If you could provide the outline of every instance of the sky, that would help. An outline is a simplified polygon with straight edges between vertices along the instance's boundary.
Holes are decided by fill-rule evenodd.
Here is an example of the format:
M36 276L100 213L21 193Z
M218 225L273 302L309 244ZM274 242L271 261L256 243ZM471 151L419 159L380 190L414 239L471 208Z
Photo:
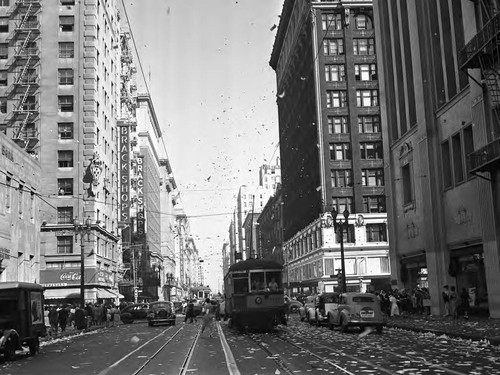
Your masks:
M228 241L228 233L231 215L235 208L237 191L241 185L258 186L258 167L267 163L275 164L279 155L275 73L269 65L270 58L279 20L284 0L123 0L128 18L139 56L138 75L143 71L162 131L169 158L185 212L190 219L191 232L206 269L206 284L220 291L222 283L221 252L224 241ZM138 78L139 92L146 92L146 86Z

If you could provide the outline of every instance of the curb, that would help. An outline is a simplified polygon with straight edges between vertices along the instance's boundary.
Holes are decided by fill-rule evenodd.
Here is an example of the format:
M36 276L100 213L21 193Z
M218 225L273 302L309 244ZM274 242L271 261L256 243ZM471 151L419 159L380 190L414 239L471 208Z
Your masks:
M409 331L424 333L430 333L434 334L438 336L445 335L452 338L458 338L466 340L476 341L480 341L487 340L491 345L500 346L500 337L486 337L478 335L468 334L454 333L441 330L438 329L413 327L391 323L387 323L386 326L390 328L396 328Z

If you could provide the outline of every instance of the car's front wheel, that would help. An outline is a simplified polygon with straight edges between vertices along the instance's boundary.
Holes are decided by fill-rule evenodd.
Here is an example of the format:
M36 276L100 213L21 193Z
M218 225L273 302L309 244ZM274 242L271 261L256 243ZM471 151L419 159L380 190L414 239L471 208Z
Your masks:
M341 326L341 330L344 334L345 333L348 331L348 323L346 318L342 316L340 324Z

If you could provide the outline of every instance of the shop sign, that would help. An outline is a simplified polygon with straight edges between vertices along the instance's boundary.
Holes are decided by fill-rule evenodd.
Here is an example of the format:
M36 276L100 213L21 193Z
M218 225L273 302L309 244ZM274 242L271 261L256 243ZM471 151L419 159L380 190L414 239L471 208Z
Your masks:
M120 223L128 224L130 221L130 127L126 124L119 124L120 133L119 142L119 159L120 181L120 200L119 205L120 209L119 218Z

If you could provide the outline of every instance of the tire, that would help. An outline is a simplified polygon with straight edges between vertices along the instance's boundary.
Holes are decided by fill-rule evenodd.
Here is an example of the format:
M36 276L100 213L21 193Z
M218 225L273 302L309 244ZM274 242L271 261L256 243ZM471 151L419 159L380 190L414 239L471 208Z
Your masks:
M315 318L315 323L317 327L320 327L321 325L318 314L316 311Z
M296 313L298 310L298 306L291 306L290 309L290 313Z
M341 330L344 334L345 333L347 332L349 327L346 318L342 317L340 323L341 326Z
M332 322L331 323L331 318L329 314L327 318L328 320L328 326L329 330L333 330L334 328L334 326Z
M40 352L40 343L38 335L29 345L29 352L31 356L33 356Z
M383 326L381 325L377 326L376 325L376 330L377 334L382 334L383 330Z

